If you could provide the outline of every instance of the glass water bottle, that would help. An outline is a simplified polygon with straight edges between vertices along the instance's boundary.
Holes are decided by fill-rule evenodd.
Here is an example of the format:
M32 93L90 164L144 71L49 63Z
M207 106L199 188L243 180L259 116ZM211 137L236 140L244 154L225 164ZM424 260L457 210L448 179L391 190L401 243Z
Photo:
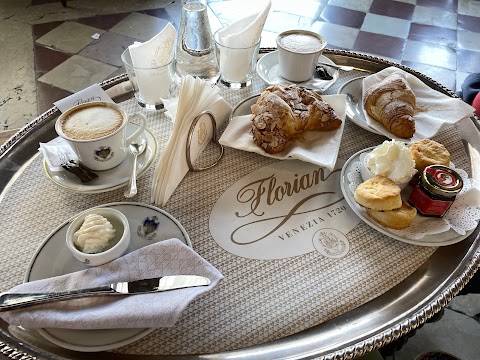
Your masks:
M207 12L207 5L201 0L182 0L182 10L181 21L177 40L175 69L176 67L176 73L180 76L188 74L209 80L217 78L219 70L216 59L213 38Z

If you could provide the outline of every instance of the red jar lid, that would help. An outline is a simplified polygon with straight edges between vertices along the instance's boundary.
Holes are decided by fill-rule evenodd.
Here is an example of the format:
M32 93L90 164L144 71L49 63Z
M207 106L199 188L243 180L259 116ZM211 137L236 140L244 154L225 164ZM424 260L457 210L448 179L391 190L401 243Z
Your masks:
M463 181L460 175L455 171L445 166L441 165L431 165L426 167L422 174L421 180L423 185L430 191L435 194L448 197L454 197L460 192L463 187Z

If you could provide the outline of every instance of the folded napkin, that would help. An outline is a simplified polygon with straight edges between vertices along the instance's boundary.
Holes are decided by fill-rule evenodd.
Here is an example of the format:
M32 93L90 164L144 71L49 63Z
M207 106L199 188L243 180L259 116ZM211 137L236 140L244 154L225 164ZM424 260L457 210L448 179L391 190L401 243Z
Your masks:
M345 113L346 95L326 95L322 96L323 100L330 104L336 113L342 120L342 124L338 129L331 131L307 131L303 133L303 140L291 141L287 146L285 150L276 154L270 154L254 142L251 132L252 123L250 119L251 115L239 116L232 119L219 140L222 145L242 150L256 153L261 155L278 159L297 159L325 167L331 171L334 169L342 137L345 120Z
M268 0L260 11L256 12L229 25L217 31L215 40L220 44L226 47L235 48L249 48L258 43L271 6L271 1ZM228 53L229 49L223 48L222 50L223 54L220 57L220 68L225 77L234 81L243 81L246 73L249 68L253 53L255 48L245 50L245 54L239 55L238 51L233 50L230 56Z
M218 36L217 40L224 46L242 47L249 47L256 44L259 40L271 6L271 1L269 0L264 5L263 9L246 17L236 21L230 25L218 30L217 35Z
M394 67L390 67L364 78L363 83L363 97L366 89L374 84L379 82L389 75L394 72L399 72L403 74L413 91L416 97L416 106L414 118L416 131L410 141L395 136L387 130L381 124L374 120L364 111L367 124L389 138L404 142L414 142L426 138L431 138L438 133L444 124L454 124L471 116L474 110L474 108L459 99L453 98L432 89L415 76L401 69Z
M176 34L176 30L170 22L158 34L151 39L143 43L137 42L129 46L129 50L132 63L135 69L139 91L145 101L154 103L159 101L159 97L167 97L171 81L168 67L163 67L172 61L174 57L174 53Z
M195 117L205 110L211 111L216 121L217 129L221 127L232 109L218 93L220 89L201 79L187 75L182 77L178 99L170 101L164 100L164 105L167 110L166 114L174 120L172 134L155 168L154 175L151 200L156 204L162 206L166 203L189 169L186 157L186 145L189 132ZM212 137L213 131L210 120L205 115L196 125L195 134L203 128L208 130L204 141L191 141L191 160L193 164Z
M149 328L172 327L176 323L184 309L197 297L212 290L223 277L220 272L190 248L177 239L170 239L144 247L104 265L57 277L25 283L10 290L17 293L34 292L62 291L99 286L122 281L129 281L178 274L206 276L211 280L211 285L204 287L195 287L163 292L132 295L98 296L61 301L1 313L1 317L10 324L30 328L104 329L133 328Z

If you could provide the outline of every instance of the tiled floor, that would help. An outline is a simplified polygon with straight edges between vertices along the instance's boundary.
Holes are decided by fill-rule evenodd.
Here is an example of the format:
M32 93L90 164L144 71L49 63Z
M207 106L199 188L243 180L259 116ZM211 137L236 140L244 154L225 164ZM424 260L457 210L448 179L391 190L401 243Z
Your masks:
M9 130L21 127L52 106L53 102L85 87L123 72L119 55L134 41L145 41L162 29L169 20L178 28L181 8L179 0L120 1L100 0L69 0L67 8L63 8L58 0L0 0L0 43L2 66L0 72L0 130ZM275 37L279 32L294 28L309 29L320 33L327 39L329 48L352 50L376 55L406 65L426 74L452 90L458 90L468 73L480 72L480 0L272 0L272 7L262 37L262 47L275 47ZM441 321L423 326L394 357L398 360L414 359L421 352L439 349L452 353L464 360L479 359L480 325L474 315L480 313L480 295L458 296L448 307ZM258 0L209 0L210 20L214 28L231 22L249 13L260 4ZM98 40L93 38L94 33L100 35Z

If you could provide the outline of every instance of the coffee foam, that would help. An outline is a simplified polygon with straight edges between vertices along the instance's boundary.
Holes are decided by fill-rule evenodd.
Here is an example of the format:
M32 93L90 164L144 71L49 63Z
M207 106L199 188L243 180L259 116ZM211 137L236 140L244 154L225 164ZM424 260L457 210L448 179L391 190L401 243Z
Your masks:
M318 38L308 34L300 33L291 33L283 35L279 38L279 43L283 48L292 52L301 53L310 53L320 51L324 46L324 41Z
M111 107L99 105L81 108L72 112L64 118L61 124L61 130L66 137L75 140L91 140L101 138L111 134L118 130L123 125L124 121L122 113Z

